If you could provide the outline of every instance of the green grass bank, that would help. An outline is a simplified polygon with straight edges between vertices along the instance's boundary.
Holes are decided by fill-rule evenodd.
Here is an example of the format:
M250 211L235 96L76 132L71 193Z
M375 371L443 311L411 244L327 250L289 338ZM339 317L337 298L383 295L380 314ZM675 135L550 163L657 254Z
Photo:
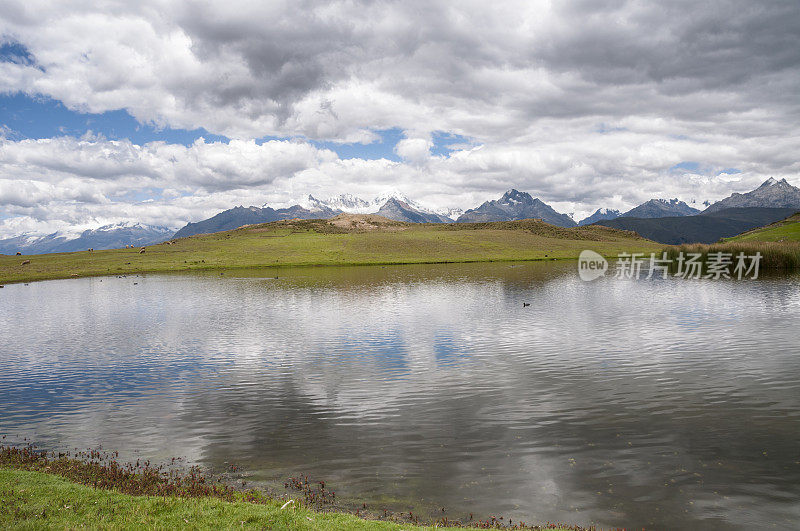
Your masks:
M409 512L394 513L376 508L370 513L365 507L347 509L336 504L335 497L322 482L311 481L307 478L289 478L286 484L287 492L281 496L254 490L237 490L223 482L220 477L206 476L194 467L184 473L164 465L154 466L147 462L134 464L117 462L116 454L97 451L60 454L43 452L31 447L0 446L0 526L4 529L73 529L80 528L103 529L217 529L240 528L332 530L419 530L446 527L531 529L568 529L580 531L580 527L560 527L554 524L532 527L497 519L457 521L441 516L429 525L420 522L420 517Z
M305 508L292 505L282 509L280 501L269 501L256 504L245 501L229 501L211 497L192 498L173 496L136 496L74 483L66 479L47 473L6 468L0 468L0 526L4 529L40 529L44 528L67 529L87 528L102 529L225 529L257 528L261 529L358 530L433 529L389 522L367 521L348 514L334 513L318 513Z
M565 229L534 220L467 224L417 224L396 222L374 215L342 215L330 220L295 220L243 227L232 231L194 236L147 247L143 253L137 248L26 256L0 256L0 284L62 278L142 273L224 269L324 265L370 265L576 259L582 250L591 249L607 256L615 256L621 252L655 252L661 247L630 232L598 226Z

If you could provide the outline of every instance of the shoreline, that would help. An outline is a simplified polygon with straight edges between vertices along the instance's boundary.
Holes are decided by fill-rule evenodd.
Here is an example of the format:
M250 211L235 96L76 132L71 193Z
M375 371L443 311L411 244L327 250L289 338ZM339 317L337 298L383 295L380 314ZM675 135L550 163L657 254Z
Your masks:
M411 511L393 512L378 508L359 507L357 503L336 504L334 492L322 481L311 481L305 476L287 478L285 485L287 497L261 490L237 488L232 481L224 481L222 477L206 476L195 466L187 472L177 472L173 465L152 465L148 462L119 463L114 454L93 450L73 454L41 451L32 446L23 447L2 445L0 449L0 503L6 510L0 513L0 524L29 526L70 527L92 523L101 527L185 527L210 528L246 526L321 529L363 529L367 530L456 528L594 531L594 527L587 528L560 524L532 525L494 517L451 519L447 516L427 521Z
M538 258L507 258L472 260L407 261L346 262L327 263L323 262L267 264L261 265L217 265L176 269L146 269L126 270L110 273L102 273L70 274L69 276L35 277L10 280L4 280L0 276L0 285L10 285L25 283L88 278L118 277L127 275L199 273L221 271L265 270L270 271L282 269L325 268L392 266L423 265L470 264L528 262L562 262L578 260L578 255L573 256ZM611 253L602 255L607 258L616 255Z

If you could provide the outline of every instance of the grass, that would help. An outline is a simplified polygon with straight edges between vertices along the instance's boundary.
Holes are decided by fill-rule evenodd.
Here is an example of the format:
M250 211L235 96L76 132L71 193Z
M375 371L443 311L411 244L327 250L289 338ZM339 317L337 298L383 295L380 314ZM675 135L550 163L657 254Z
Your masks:
M71 529L82 527L110 529L170 528L211 529L239 528L332 530L345 529L379 530L409 529L408 525L363 520L351 515L332 513L321 514L302 508L281 509L281 505L276 501L264 504L257 504L240 501L227 501L215 498L183 498L175 496L134 496L111 490L103 490L73 483L63 478L40 472L17 470L0 468L0 526L5 529L35 529L48 528Z
M731 253L735 262L737 256L741 253L748 257L753 256L757 253L761 254L759 270L771 270L794 271L800 269L800 242L794 242L746 241L732 241L707 245L701 244L694 244L677 246L666 249L669 258L675 260L680 253L700 253L702 262L708 262L708 253Z
M158 272L268 267L275 266L401 264L576 259L581 251L588 248L607 256L615 256L621 252L649 252L657 250L659 246L630 232L597 226L564 229L533 220L469 224L417 224L394 222L375 216L355 216L349 215L327 220L284 221L244 227L228 232L194 236L147 247L143 254L138 248L25 256L0 256L0 284L62 278Z
M734 237L725 239L724 242L800 242L800 212L785 219L760 228L749 231Z
M185 475L148 464L121 465L108 455L93 451L76 456L47 454L28 447L2 446L0 450L0 525L4 529L76 528L83 527L108 529L169 528L210 529L237 528L340 530L420 530L446 526L488 528L501 528L501 522L496 520L461 523L441 519L432 526L420 526L411 513L369 515L365 518L342 512L321 512L310 498L325 491L324 483L312 488L307 480L293 478L286 486L301 494L292 496L291 502L251 490L244 493L218 483L194 470ZM547 524L546 529L581 529ZM512 528L544 529L513 524Z

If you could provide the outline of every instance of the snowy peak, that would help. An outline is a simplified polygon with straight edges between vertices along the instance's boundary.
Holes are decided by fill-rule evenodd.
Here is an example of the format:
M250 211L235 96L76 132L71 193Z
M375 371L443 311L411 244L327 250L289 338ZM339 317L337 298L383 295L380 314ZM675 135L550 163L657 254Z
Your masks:
M138 222L125 221L117 223L105 225L93 230L94 231L102 231L106 232L115 230L124 229L140 230L156 232L161 232L165 234L172 234L175 230L175 229L163 226L150 225ZM87 232L93 232L91 230Z
M438 209L433 212L439 215L443 216L453 221L457 220L464 212L464 210L460 208L441 208L443 209Z
M365 200L351 194L342 194L325 199L318 199L310 195L302 203L304 207L311 209L321 209L325 208L355 214L373 214L378 212L388 201L395 200L405 204L410 208L426 214L433 214L450 218L458 209L446 209L447 214L442 213L425 207L407 197L404 193L396 190L390 190L380 194L370 201Z
M309 194L306 202L308 207L317 208L327 208L352 213L367 213L362 211L372 208L370 203L358 197L351 194L342 194L329 198L326 200L320 200Z
M620 216L621 214L619 210L610 209L606 208L598 208L593 214L577 223L581 226L588 225L604 220L609 220L614 219Z
M515 189L512 189L508 191L500 198L499 203L508 205L527 204L529 205L534 203L534 200L531 195L525 192L521 192Z
M759 186L759 189L774 186L787 186L793 188L787 181L785 178L778 180L773 177L771 177Z
M746 208L750 207L771 208L800 208L800 189L791 185L786 179L777 180L771 177L754 190L743 194L736 193L710 206L704 211L709 213L728 208Z
M12 238L0 240L0 254L12 254L19 252L26 254L37 254L80 251L92 248L97 250L119 248L129 245L144 246L162 242L170 238L174 230L170 228L161 226L153 226L141 223L129 222L121 222L102 226L96 229L72 230L59 231L51 234L26 234Z
M409 199L405 194L396 190L390 190L380 194L373 200L373 204L382 204L386 203L389 199L395 199L413 206L414 202Z

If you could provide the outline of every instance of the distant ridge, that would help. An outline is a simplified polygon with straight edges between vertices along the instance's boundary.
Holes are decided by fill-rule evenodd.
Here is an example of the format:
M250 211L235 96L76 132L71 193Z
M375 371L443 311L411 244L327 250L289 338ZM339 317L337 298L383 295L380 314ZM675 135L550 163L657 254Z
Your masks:
M174 234L175 239L204 233L214 233L238 228L242 226L296 218L303 219L325 219L337 215L341 211L335 211L324 207L312 210L296 205L291 207L282 209L274 209L270 207L259 208L254 206L246 207L240 206L221 212L210 218L196 223L189 223Z

